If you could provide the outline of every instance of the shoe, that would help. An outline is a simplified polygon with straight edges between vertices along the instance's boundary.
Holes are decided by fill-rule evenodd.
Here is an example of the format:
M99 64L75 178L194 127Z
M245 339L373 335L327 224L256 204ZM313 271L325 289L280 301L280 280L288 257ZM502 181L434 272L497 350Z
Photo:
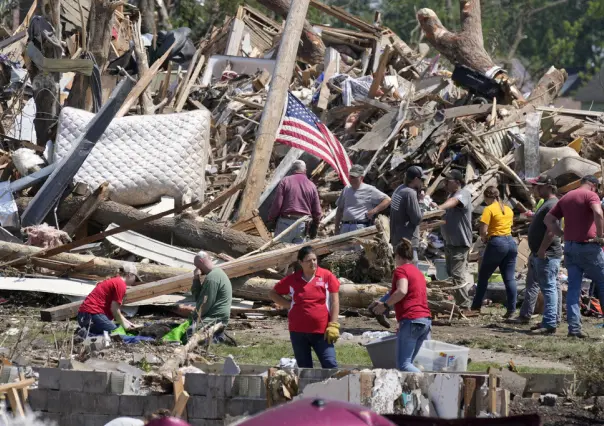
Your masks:
M531 334L534 335L547 335L554 334L558 331L557 330L556 328L550 328L541 326L538 328L534 328L534 326L531 330Z
M503 315L504 320L505 319L509 319L516 313L513 311L512 311L505 312L507 313Z
M507 323L524 324L529 324L531 320L531 318L529 317L519 316L515 318L510 318L506 321Z
M567 337L572 337L582 339L589 338L589 336L581 331L580 332L574 333L568 333Z
M480 315L482 311L478 310L468 309L462 309L461 312L462 315L466 317L476 317Z
M535 331L543 328L542 324L540 323L539 323L535 325L530 327L530 331Z

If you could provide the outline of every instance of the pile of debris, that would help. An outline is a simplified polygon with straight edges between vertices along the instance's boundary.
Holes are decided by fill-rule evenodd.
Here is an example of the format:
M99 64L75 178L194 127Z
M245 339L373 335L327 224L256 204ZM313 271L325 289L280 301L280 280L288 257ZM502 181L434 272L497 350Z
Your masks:
M336 171L303 151L276 144L272 152L266 185L252 213L241 208L241 195L249 181L248 174L277 61L276 54L285 25L246 5L201 41L191 40L186 27L154 35L141 34L140 15L135 7L118 2L52 1L38 14L36 2L12 36L0 41L3 74L1 175L0 254L4 268L16 268L32 280L27 284L1 279L0 289L52 291L83 297L95 281L114 274L121 260L140 261L137 266L147 284L129 290L125 303L177 303L156 297L189 290L194 249L211 251L234 282L236 297L264 302L274 282L295 259L296 248L275 243L266 224L272 192L296 159L304 158L319 189L325 213L319 238L311 242L320 256L363 244L365 262L353 251L324 260L356 284L342 285L342 306L362 308L388 288L369 284L390 281L391 257L382 251L389 241L387 223L346 234L333 236L334 204L343 186ZM566 79L566 71L550 68L526 99L517 89L512 78L491 59L482 46L479 1L470 1L462 11L462 33L450 34L430 9L421 9L417 16L428 43L412 48L382 24L379 12L370 24L338 8L312 0L311 6L341 22L342 29L305 21L289 90L339 138L352 162L366 167L366 181L390 194L402 181L406 167L420 164L429 175L422 228L425 255L442 256L438 233L442 212L430 210L430 200L444 201L443 174L453 169L461 170L471 190L473 206L478 214L485 186L498 185L516 213L530 209L535 202L524 179L546 173L555 179L562 192L572 189L584 174L601 175L601 165L593 161L604 149L598 135L603 115L599 113L550 108ZM454 310L443 284L432 284L434 309L447 313ZM73 317L79 302L42 311L42 319L55 321ZM289 11L289 1L260 0L263 5L285 18ZM516 235L527 228L517 224ZM47 284L40 276L55 277Z

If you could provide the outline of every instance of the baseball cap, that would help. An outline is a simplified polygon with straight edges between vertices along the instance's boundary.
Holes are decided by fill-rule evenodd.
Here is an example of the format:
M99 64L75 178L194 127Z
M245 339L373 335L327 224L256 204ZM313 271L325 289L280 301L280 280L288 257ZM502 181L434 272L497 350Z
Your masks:
M581 183L589 182L597 187L600 183L598 179L593 175L586 175L581 179Z
M127 274L131 274L135 275L135 276L138 281L142 281L142 280L138 274L137 269L134 263L130 262L123 262L123 263L120 269L125 273Z
M543 186L548 185L552 186L556 186L556 184L555 180L550 177L546 175L542 175L536 178L528 179L527 178L527 182L533 185Z
M352 177L362 177L364 174L364 170L363 166L356 164L352 166L349 171L349 176Z
M465 184L465 181L463 175L459 170L455 169L454 169L442 175L448 180L456 180L462 183L463 184Z
M410 180L417 178L419 178L423 179L427 177L424 173L423 169L421 167L417 166L412 166L407 169L406 173L406 177Z

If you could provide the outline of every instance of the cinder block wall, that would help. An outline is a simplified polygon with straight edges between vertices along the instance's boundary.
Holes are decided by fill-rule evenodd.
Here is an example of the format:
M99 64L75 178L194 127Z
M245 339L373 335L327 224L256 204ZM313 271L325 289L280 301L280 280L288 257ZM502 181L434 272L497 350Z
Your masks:
M29 404L32 410L62 426L102 426L114 418L122 416L140 418L159 409L172 409L174 405L174 395L140 395L140 379L124 373L112 372L63 370L52 368L39 369L39 387L29 391ZM264 377L257 375L186 374L185 379L185 389L190 395L187 407L188 421L194 426L223 426L227 416L234 417L255 414L267 408L266 390Z

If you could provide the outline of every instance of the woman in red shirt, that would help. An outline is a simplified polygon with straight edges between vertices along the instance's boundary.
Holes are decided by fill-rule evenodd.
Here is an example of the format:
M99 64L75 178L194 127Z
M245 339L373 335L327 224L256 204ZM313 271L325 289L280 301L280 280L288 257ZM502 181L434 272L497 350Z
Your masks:
M383 302L377 302L373 309L376 314L381 314L394 305L396 318L399 323L399 327L397 335L397 366L399 370L409 372L421 372L413 365L413 361L425 340L429 338L431 327L431 314L428 306L426 284L425 278L421 271L413 264L413 250L411 242L404 238L395 250L395 260L396 268L393 274L392 287L389 297Z
M278 305L288 310L288 319L291 342L298 367L303 368L313 368L312 353L310 349L314 350L323 368L337 368L336 356L334 344L339 339L339 280L328 270L318 267L317 262L317 256L309 245L299 250L297 257L301 270L290 275L279 281L269 293L272 300ZM291 300L286 299L282 295L289 295Z

